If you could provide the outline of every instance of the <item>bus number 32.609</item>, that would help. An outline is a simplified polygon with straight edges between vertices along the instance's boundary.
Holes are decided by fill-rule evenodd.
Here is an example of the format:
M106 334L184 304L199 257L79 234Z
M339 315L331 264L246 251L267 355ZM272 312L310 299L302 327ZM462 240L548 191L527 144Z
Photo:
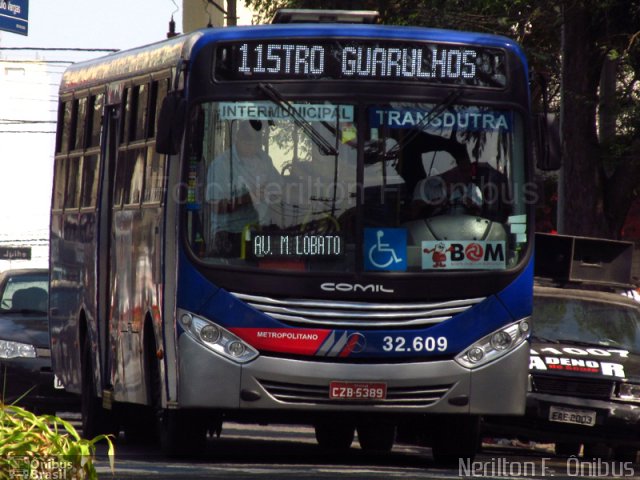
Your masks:
M383 338L383 350L387 352L393 351L396 352L442 352L446 351L448 344L446 337L423 337L417 336L412 339L407 340L405 337L399 336L387 336Z

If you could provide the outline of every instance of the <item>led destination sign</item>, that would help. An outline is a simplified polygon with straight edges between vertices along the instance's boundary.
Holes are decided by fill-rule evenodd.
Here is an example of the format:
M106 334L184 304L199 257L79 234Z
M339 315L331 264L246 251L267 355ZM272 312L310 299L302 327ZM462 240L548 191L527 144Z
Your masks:
M338 257L344 255L344 246L343 239L340 235L293 234L280 233L276 234L253 234L250 245L250 253L253 258L281 258Z
M383 79L503 87L506 83L505 53L500 50L467 45L457 45L426 43L384 42L352 41L342 43L338 41L322 42L297 41L293 42L257 41L238 43L219 47L216 64L216 78L220 80L334 79L340 80L353 79Z

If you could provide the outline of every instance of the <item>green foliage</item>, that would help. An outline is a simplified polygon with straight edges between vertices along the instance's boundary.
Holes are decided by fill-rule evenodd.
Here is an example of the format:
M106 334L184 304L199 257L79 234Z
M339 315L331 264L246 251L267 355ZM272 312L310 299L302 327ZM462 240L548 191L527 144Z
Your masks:
M100 435L90 440L82 439L73 426L68 422L58 417L50 415L37 416L19 406L0 404L0 480L40 479L57 478L66 480L79 479L97 479L97 474L93 461L95 457L96 443L103 440L108 443L108 454L112 471L114 467L114 446L109 436Z

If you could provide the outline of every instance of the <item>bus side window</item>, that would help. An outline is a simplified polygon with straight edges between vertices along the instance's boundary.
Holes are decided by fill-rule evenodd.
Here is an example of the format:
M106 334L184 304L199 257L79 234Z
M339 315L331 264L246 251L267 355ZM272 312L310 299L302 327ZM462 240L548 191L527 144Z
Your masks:
M65 209L76 209L79 207L81 178L82 174L82 168L83 158L79 156L75 156L68 159L68 170L65 201L64 204Z
M69 149L69 141L71 130L72 101L66 101L59 104L58 117L58 127L56 143L56 153L66 153Z
M124 144L129 142L130 120L130 116L131 102L130 98L132 94L130 88L125 88L122 95L121 104L121 113L122 119L120 122L120 144Z
M75 131L73 139L73 150L83 149L84 147L86 121L87 103L87 98L82 98L74 101L74 114L75 118L73 121Z
M98 186L99 170L99 155L95 155L88 155L84 157L83 166L81 200L81 207L96 207Z
M146 139L153 139L155 135L155 127L157 107L158 89L158 81L152 81L149 87L149 96L147 104Z
M104 101L104 94L101 93L91 97L90 96L87 119L88 123L87 128L88 135L87 144L88 147L99 147L102 124L102 113Z
M70 115L68 119L69 124L68 131L68 151L75 149L76 141L77 130L78 110L78 99L70 101ZM64 130L67 130L66 125ZM65 118L65 122L67 121Z
M164 195L164 190L165 174L164 170L165 166L165 157L157 153L153 147L148 147L147 152L146 170L144 186L144 194L143 203L161 203Z
M123 201L124 195L125 185L125 181L128 180L125 176L126 174L126 168L125 170L126 161L125 161L127 152L121 149L119 149L116 165L115 180L114 190L113 205L114 208L121 206Z
M125 205L139 205L142 198L142 192L144 171L145 159L145 148L137 148L124 152L120 152L124 161L118 167L122 166L122 172L118 172L117 178L122 184L122 198ZM115 188L118 189L118 184Z
M130 124L129 141L145 139L146 135L146 123L148 115L147 108L149 90L148 85L137 85L132 88L131 93L131 105L130 116L131 114Z
M155 98L155 110L153 115L153 119L150 118L150 127L152 130L149 134L150 137L154 137L157 131L157 124L161 107L164 99L166 97L168 90L168 79L162 79L157 82L157 90ZM154 108L151 105L150 108Z
M58 158L55 160L54 173L54 189L52 201L52 210L62 210L64 206L66 179L68 159L65 157L63 158Z

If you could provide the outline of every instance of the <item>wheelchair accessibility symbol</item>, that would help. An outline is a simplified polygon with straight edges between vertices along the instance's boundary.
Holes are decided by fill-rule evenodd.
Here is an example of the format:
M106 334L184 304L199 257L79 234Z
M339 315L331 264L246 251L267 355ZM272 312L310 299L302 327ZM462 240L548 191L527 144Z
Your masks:
M407 234L405 229L385 228L365 228L365 270L372 271L406 271L407 265Z

